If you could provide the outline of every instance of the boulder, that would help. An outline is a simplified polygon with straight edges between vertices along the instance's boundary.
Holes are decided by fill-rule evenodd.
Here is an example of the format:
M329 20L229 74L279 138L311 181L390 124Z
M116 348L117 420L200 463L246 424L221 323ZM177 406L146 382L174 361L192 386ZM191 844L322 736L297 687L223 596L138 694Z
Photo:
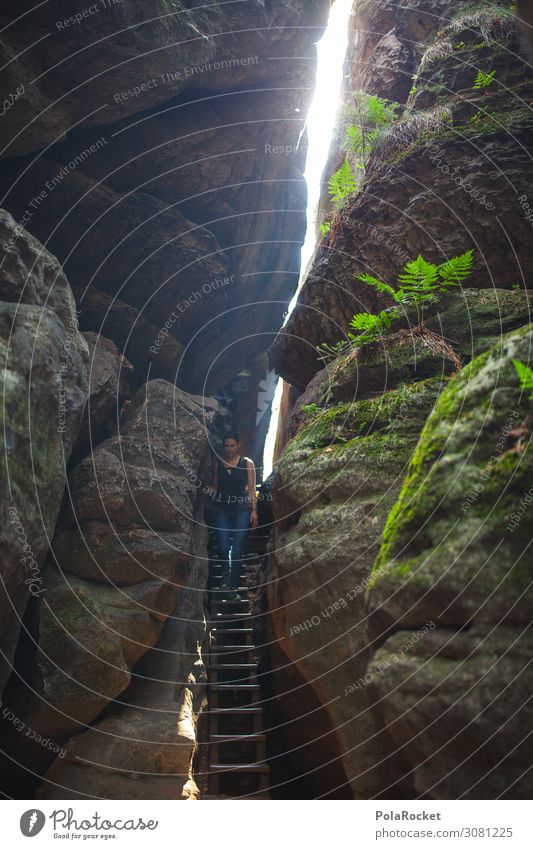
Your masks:
M67 571L87 580L119 586L129 586L142 581L157 579L172 585L177 565L188 561L189 538L187 533L174 533L166 531L155 532L148 528L132 527L120 528L108 522L88 520L79 528L67 528L55 538L53 548L55 560Z
M36 798L59 799L71 798L138 799L178 799L197 798L198 791L193 772L193 756L196 750L198 717L205 704L206 673L203 660L206 649L206 623L203 608L203 599L206 582L206 528L197 520L194 533L195 557L191 559L176 606L164 627L156 647L147 653L135 668L131 683L118 702L111 704L103 716L92 727L72 736L46 773L42 785L37 789Z
M527 670L533 648L531 635L525 631L503 625L489 629L475 623L467 633L438 627L433 630L430 620L414 629L395 632L375 654L368 666L364 681L372 707L386 725L392 739L391 751L402 756L401 773L413 779L411 797L428 799L530 799L531 782L528 776L529 754L525 738L533 722L532 710L527 698L531 685L531 677Z
M179 528L188 534L198 487L198 474L207 446L206 426L212 421L217 405L212 399L189 395L166 381L154 380L138 390L120 421L118 433L101 443L90 456L83 459L72 471L69 477L69 491L60 520L60 528L75 527L89 521L107 522L124 529L139 528L174 532Z
M122 356L113 341L95 333L83 332L83 337L88 344L90 357L89 376L89 397L80 432L72 453L80 456L89 451L116 426L124 400L129 397L132 366L126 358Z
M399 496L389 517L368 589L370 637L383 643L369 669L381 662L383 671L373 679L376 712L388 720L395 718L390 730L396 745L405 745L404 756L413 772L416 793L436 798L528 798L532 788L527 776L528 751L522 735L533 719L523 695L531 689L531 678L524 660L531 648L526 631L531 611L530 528L527 517L531 500L532 459L530 402L519 381L512 360L531 362L532 326L504 335L498 344L472 361L453 378L440 397L421 434ZM386 659L397 657L400 635L425 625L433 626L434 641L420 638L402 652L399 665ZM391 631L403 632L389 639Z
M218 405L212 399L190 396L163 380L148 383L136 393L119 422L119 434L106 440L72 469L49 564L45 572L44 602L38 610L30 641L20 653L20 679L9 694L8 708L39 735L61 746L71 734L94 722L102 710L130 685L132 668L156 643L166 619L176 608L188 579L191 559L195 556L193 537L198 490L196 484L208 459L208 430ZM17 751L18 768L10 775L27 788L27 769L39 776L51 761L54 752L29 738L21 745L8 722L3 724L0 740L7 757ZM196 567L194 596L203 599L206 574L205 560Z
M17 220L24 216L28 197L35 193L35 186L43 186L44 200L33 209L28 227L62 262L74 292L79 300L91 287L128 303L159 329L166 327L179 342L186 341L211 318L218 315L226 303L225 287L213 288L205 298L202 287L228 275L227 261L216 239L209 230L188 219L177 206L167 204L141 190L118 193L105 184L95 181L76 168L63 174L64 164L59 160L40 157L30 163L20 163L16 192L9 191L5 203ZM6 189L12 186L14 166L6 162L4 171ZM183 310L178 309L182 302L187 303Z
M345 774L356 798L370 798L387 786L392 770L387 761L390 745L371 712L365 689L356 686L365 674L370 651L366 628L365 591L387 516L401 486L403 475L422 426L440 391L441 381L434 378L391 391L377 398L325 407L310 414L310 421L286 447L277 464L273 485L274 529L266 579L266 592L268 601L267 626L274 643L278 667L280 652L287 667L296 666L292 687L301 688L303 679L314 691L329 720ZM286 668L278 684L276 667L272 672L277 698L283 700L282 688L291 680Z
M75 304L68 282L57 260L28 232L17 226L9 213L0 211L0 241L3 258L0 273L0 366L3 372L2 391L3 474L1 488L2 518L0 536L2 590L0 594L0 644L4 654L0 666L0 692L8 679L20 628L20 621L30 594L37 598L42 594L43 580L42 569L63 496L67 463L79 430L88 392L88 346L78 331Z
M83 333L89 331L113 340L124 357L134 365L132 380L137 389L149 380L159 378L175 383L179 372L179 367L184 348L174 337L146 319L143 313L122 300L91 287L79 299L79 326Z

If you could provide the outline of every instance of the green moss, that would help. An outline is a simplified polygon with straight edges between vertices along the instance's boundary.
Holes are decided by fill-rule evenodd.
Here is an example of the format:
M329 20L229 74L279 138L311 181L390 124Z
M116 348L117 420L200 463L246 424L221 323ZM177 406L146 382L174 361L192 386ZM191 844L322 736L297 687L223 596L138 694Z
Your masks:
M442 387L441 378L430 378L406 385L373 398L349 403L341 403L313 414L312 418L288 445L282 456L283 461L289 459L296 451L305 449L318 452L325 448L333 448L336 455L355 450L359 444L367 456L382 457L386 455L393 461L394 456L403 452L407 442L412 443L412 433L418 434L427 414L427 405L436 398Z
M505 340L512 338L519 345L521 338L527 344L531 331L531 324L502 338L502 342L476 358L453 378L440 396L421 433L398 499L391 510L384 529L382 546L374 566L376 572L393 559L397 551L405 550L409 540L416 540L417 547L423 549L439 516L449 517L471 496L464 514L482 520L491 514L491 524L500 536L505 517L527 486L532 474L533 459L531 453L500 449L501 457L495 452L510 412L510 405L519 405L518 389L506 389L509 382L512 388L511 361L502 351L505 347ZM443 452L460 459L450 464L438 464ZM503 365L477 379L492 360L496 365L502 359ZM487 417L485 412L487 399L495 415ZM496 382L500 395L495 396L491 380ZM460 472L463 490L456 480ZM431 516L431 525L427 523L427 516ZM485 431L485 439L478 438ZM480 491L474 487L481 483ZM496 397L499 406L494 408Z

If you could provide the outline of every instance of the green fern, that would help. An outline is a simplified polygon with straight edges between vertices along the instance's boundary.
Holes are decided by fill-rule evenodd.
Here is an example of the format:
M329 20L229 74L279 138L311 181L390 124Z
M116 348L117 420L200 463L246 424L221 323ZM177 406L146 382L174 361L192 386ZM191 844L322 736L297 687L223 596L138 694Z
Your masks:
M350 322L350 326L353 330L362 331L357 335L350 333L348 335L351 342L360 345L375 341L386 333L390 329L393 319L398 317L398 312L391 310L387 311L382 311L378 314L366 313L356 313Z
M407 263L397 281L400 288L396 289L389 285L368 274L362 274L355 277L380 292L391 296L396 302L421 304L434 300L435 296L449 287L458 285L470 275L472 267L474 254L472 249L462 255L452 258L446 262L439 265L428 262L420 255L413 261Z
M356 278L369 285L376 289L379 292L388 294L395 299L396 293L394 289L387 284L368 274L365 273L360 275Z
M327 343L322 343L314 347L318 354L318 359L326 362L336 358L349 349L352 341L349 338L331 345Z
M350 125L346 131L346 147L361 156L367 158L381 134L378 130L364 129L356 125Z
M479 71L477 75L474 83L473 88L477 90L483 90L489 87L494 81L496 70L493 70L487 73Z
M315 347L320 359L326 361L336 358L346 352L354 345L361 345L376 341L380 338L390 329L392 320L399 316L395 310L388 310L377 314L367 313L358 313L354 315L350 323L351 330L360 331L356 333L348 332L347 338L333 345L323 343Z
M513 359L512 361L518 376L522 391L530 391L529 400L533 400L533 369L520 361Z
M376 96L372 95L368 98L367 107L367 112L370 123L377 127L382 127L390 125L396 118L396 111L400 105L396 102L392 102Z
M394 122L397 118L396 112L399 107L398 103L387 100L363 91L353 93L357 105L346 112L348 123L346 133L345 148L355 153L364 160L368 157L384 130Z
M356 279L389 296L397 303L414 304L417 308L419 324L423 325L423 311L426 304L433 302L438 295L465 280L471 273L474 256L474 250L470 250L439 265L426 261L421 255L406 264L397 279L398 289L366 273L357 275ZM387 309L378 314L370 313L356 313L349 324L351 329L347 338L333 345L323 343L316 347L321 359L325 360L335 358L347 351L354 345L363 345L381 338L390 330L392 323L401 314L395 309ZM533 390L533 369L527 369L528 383L525 388Z
M438 280L438 270L436 265L427 262L420 254L416 260L408 262L404 267L404 273L399 275L398 280L401 285L401 290L397 293L408 294L412 292L431 293L436 285Z
M321 224L320 225L320 232L323 237L329 233L331 229L331 225L332 226L330 221L326 221Z
M453 258L446 262L438 266L438 271L442 285L449 286L455 286L459 284L470 275L473 262L473 257L474 253L471 249L464 254Z
M344 162L340 167L331 177L328 184L328 189L334 203L339 209L343 206L346 198L355 191L357 187L355 178L351 169L349 162L346 158Z

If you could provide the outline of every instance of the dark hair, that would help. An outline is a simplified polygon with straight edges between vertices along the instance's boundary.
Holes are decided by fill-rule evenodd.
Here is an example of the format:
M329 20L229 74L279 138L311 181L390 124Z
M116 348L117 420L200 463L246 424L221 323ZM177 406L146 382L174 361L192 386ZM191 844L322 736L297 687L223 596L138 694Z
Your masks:
M230 439L235 440L238 444L240 441L239 434L233 431L232 432L228 432L225 434L222 442L224 444L226 440Z

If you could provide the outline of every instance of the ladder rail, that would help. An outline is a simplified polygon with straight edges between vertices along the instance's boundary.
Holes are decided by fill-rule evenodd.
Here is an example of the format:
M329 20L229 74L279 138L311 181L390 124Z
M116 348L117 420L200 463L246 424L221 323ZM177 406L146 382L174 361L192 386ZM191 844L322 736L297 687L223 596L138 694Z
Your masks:
M265 538L249 538L246 550L239 590L241 602L228 599L228 591L221 590L222 570L217 558L216 543L210 545L210 566L209 589L212 643L210 653L207 714L209 718L209 798L268 798L270 769L266 757L266 736L264 732L263 711L260 702L260 688L257 682L258 664L253 637L253 619L246 585L246 565L257 562L264 550ZM239 788L239 780L244 793L229 796L221 792L222 782L229 777ZM246 780L255 782L252 790ZM228 704L226 698L238 703Z

